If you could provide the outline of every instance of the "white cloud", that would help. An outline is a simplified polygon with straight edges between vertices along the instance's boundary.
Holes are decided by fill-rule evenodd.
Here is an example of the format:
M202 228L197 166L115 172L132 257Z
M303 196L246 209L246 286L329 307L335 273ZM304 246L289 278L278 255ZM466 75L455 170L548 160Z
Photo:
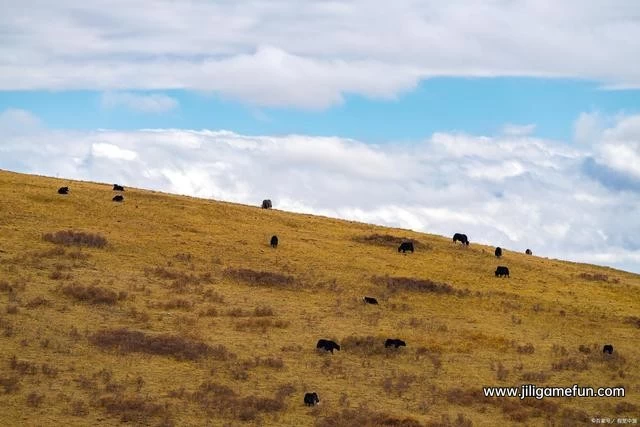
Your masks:
M158 129L131 131L54 131L45 129L29 134L0 133L0 168L48 175L107 182L256 205L264 198L272 199L276 208L414 229L444 235L465 231L473 242L482 242L520 251L530 247L538 255L620 266L640 272L640 243L629 236L640 235L640 176L635 168L639 154L640 116L618 117L613 126L603 131L603 138L592 149L587 147L571 148L564 144L527 135L501 135L493 138L470 135L438 133L424 141L413 144L370 145L348 139L292 135L279 137L240 135L229 131ZM606 181L611 173L621 173L638 185L636 190L619 188ZM596 162L595 171L584 167L591 158ZM34 117L24 112L17 115L30 121ZM4 112L0 117L16 114Z
M140 94L125 92L104 92L101 98L101 103L104 108L113 108L122 106L134 111L146 113L162 113L170 111L178 107L179 104L177 100L164 94Z
M633 180L640 180L640 115L632 116L618 116L613 126L600 132L600 140L594 146L594 155L597 162L606 167L621 174L629 177Z
M600 113L594 112L587 113L583 112L579 116L574 123L573 127L574 131L574 140L579 143L590 144L600 139L605 128L604 119Z
M504 135L517 136L523 136L532 134L536 128L535 124L520 125L514 124L507 124L502 128L502 132Z
M15 109L11 108L0 112L0 135L13 135L37 132L41 127L41 123L38 117L27 111L20 109Z
M640 25L636 25L640 7L636 0L566 0L561 2L521 0L479 2L427 0L396 0L392 8L382 0L319 1L315 0L256 0L241 2L221 2L153 0L95 0L90 2L25 0L20 2L4 1L0 18L3 40L0 46L0 90L56 89L139 90L189 89L215 92L259 106L295 106L314 109L340 103L346 94L391 98L414 87L421 79L437 76L535 76L589 78L611 88L640 87L640 71L632 60L640 50Z
M131 150L123 149L114 144L104 143L99 143L97 142L92 144L91 148L91 152L94 157L100 157L108 159L117 160L125 160L129 161L133 160L137 157L137 153Z

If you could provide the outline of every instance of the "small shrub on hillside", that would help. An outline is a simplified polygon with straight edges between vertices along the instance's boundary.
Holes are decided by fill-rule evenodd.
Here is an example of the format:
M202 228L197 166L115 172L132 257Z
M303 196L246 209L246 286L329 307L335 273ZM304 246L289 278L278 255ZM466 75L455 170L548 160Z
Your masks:
M79 301L91 304L101 304L112 305L116 304L119 299L119 295L115 292L106 288L94 285L85 286L75 283L73 284L64 286L62 289L62 293L66 296L71 297Z
M178 336L165 334L159 335L148 335L139 331L132 331L124 329L110 329L99 331L90 336L89 340L93 344L104 349L118 350L124 353L137 352L159 355L171 356L179 360L197 360L203 357L211 357L220 360L226 360L234 357L233 353L228 352L223 345L211 346L202 342Z
M521 380L524 381L531 383L541 383L546 382L549 376L545 372L541 371L537 372L525 372L521 374Z
M285 384L281 384L278 388L275 395L275 399L282 400L287 397L292 395L293 394L297 391L297 389L293 384L289 383Z
M44 375L48 377L53 378L57 377L58 375L59 370L56 368L48 364L45 363L41 365L41 371Z
M348 336L342 339L340 343L342 349L350 353L360 353L365 355L386 354L388 352L384 345L386 338L378 336L355 336Z
M27 406L35 408L38 408L42 403L44 399L44 395L40 394L36 392L31 392L31 393L27 395L26 402Z
M15 304L8 304L6 307L6 313L9 314L17 314L19 310L17 305Z
M262 413L270 413L282 411L285 409L282 399L257 396L251 396L241 397L235 392L226 386L210 382L206 382L201 384L197 391L191 394L190 398L204 409L207 413L237 418L243 421L250 421L255 419Z
M259 317L274 316L274 311L271 307L265 306L259 306L254 309L253 314L254 316Z
M581 371L589 370L589 366L586 360L573 357L566 357L552 363L552 369L558 371L564 370Z
M579 278L589 281L598 281L615 283L619 283L619 279L615 278L610 280L608 275L601 273L588 273L584 272L580 274L579 273Z
M10 394L14 393L18 391L20 387L20 379L15 376L0 376L0 386L3 387L5 394Z
M224 296L221 294L211 289L208 289L202 294L204 299L210 302L219 303L224 303Z
M176 253L173 258L179 261L189 263L193 261L193 257L191 253Z
M218 310L214 307L206 307L206 308L200 311L199 314L200 316L205 317L214 317L218 316Z
M89 413L89 409L87 404L83 401L79 400L76 400L71 403L69 411L70 414L75 417L84 417L88 415Z
M532 354L536 351L533 345L534 344L528 343L524 345L518 345L516 349L518 353L523 354Z
M263 271L257 271L249 269L232 269L230 268L225 270L225 274L229 277L236 280L244 282L250 285L263 286L290 287L294 285L295 281L294 277L278 273Z
M388 395L396 395L400 397L410 389L411 385L417 380L415 375L401 374L384 378L382 382L382 386L385 391Z
M630 324L636 326L634 327L640 328L640 317L636 316L630 316L626 318L625 317L624 323Z
M60 231L53 233L47 233L43 235L43 240L53 243L68 246L82 246L98 248L104 248L107 244L107 239L102 235L95 233L78 232L70 230Z
M47 299L41 296L39 296L32 299L28 302L24 306L29 309L33 309L41 307L47 307L51 306L51 302Z
M127 396L120 394L114 394L116 395L106 396L99 399L98 403L108 414L120 416L120 421L124 423L131 422L146 424L151 419L166 415L166 411L165 406L151 401L148 396L143 397L138 395L131 396Z
M458 290L446 283L439 283L426 279L416 279L404 277L382 277L378 276L373 278L373 282L380 285L386 286L388 290L392 292L403 291L410 291L443 294L462 296L467 296L471 292L468 290Z
M416 250L422 249L420 250L431 249L430 245L425 244L414 239L406 239L404 238L386 234L380 234L374 233L374 234L363 236L357 236L352 239L356 242L378 246L397 247L404 242L412 242Z
M411 418L398 418L389 414L381 412L373 411L365 407L354 409L344 409L341 411L328 414L317 419L316 423L316 427L335 427L350 426L373 427L377 426L400 427L421 427L422 425L418 420Z
M66 252L64 248L60 247L56 247L50 249L33 253L33 257L38 258L49 258L60 257L66 254Z
M36 364L32 362L16 359L18 358L14 355L9 359L9 364L11 369L19 372L20 374L25 375L25 374L34 375L38 373L38 369Z
M433 421L427 424L428 427L473 427L473 422L469 419L464 416L464 414L459 413L453 422L447 413L442 415L440 421Z
M629 402L620 402L615 406L614 410L616 415L625 415L640 414L640 406L633 404Z

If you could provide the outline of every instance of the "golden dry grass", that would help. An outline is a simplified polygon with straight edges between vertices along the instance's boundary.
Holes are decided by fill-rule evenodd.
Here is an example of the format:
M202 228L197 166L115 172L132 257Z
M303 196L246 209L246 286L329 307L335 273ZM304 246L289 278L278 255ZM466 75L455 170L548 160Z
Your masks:
M519 254L506 250L498 262L492 248L474 244L467 248L452 244L450 238L274 210L231 204L126 188L124 204L112 203L112 185L62 180L0 172L0 425L111 425L126 422L153 425L401 425L579 424L599 416L640 418L640 357L637 349L640 333L640 279L637 275L610 269ZM486 399L479 395L482 385L518 385L524 383L542 385L626 386L626 399ZM87 233L81 245L44 240L44 234L70 231ZM344 343L341 351L322 355L314 349L319 337ZM397 239L412 238L416 243L415 254L397 254ZM318 392L322 405L309 409L301 400L308 390ZM405 339L408 347L387 351L382 344L387 337ZM496 265L510 266L510 279L496 279L493 274ZM614 345L615 357L603 358L601 348L606 342ZM380 306L363 305L362 295L376 296ZM268 245L273 233L281 239L277 250ZM70 185L70 195L57 195L58 186ZM107 246L93 245L103 236Z

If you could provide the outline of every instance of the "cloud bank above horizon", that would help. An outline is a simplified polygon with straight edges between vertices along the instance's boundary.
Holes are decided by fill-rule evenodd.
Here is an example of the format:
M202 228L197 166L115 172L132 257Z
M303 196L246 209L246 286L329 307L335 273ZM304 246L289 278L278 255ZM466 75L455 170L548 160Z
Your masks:
M530 247L536 255L614 266L640 273L640 242L634 237L640 234L640 115L599 118L594 114L575 119L576 140L597 142L572 144L535 137L535 125L506 124L501 135L481 136L458 133L435 133L421 142L374 145L351 139L299 135L277 136L247 136L228 131L163 129L74 131L46 129L31 113L21 110L0 111L0 168L66 178L118 183L143 188L254 205L269 197L278 209L329 216L450 236L455 232L466 232L472 241L520 251Z
M4 1L0 22L3 42L0 46L0 90L85 90L124 91L181 89L215 93L254 106L322 109L342 103L347 95L353 94L376 99L393 99L415 88L421 80L437 76L485 77L510 76L573 78L595 81L610 89L640 88L640 71L633 60L640 51L640 11L636 0L587 1L581 0L493 0L484 2L424 0L397 0L392 4L378 0L319 1L315 0L255 0L243 2L190 0L178 2L167 0L96 0L91 2L27 0L19 2ZM171 99L140 100L128 95L107 98L107 103L127 104L135 109L173 109Z

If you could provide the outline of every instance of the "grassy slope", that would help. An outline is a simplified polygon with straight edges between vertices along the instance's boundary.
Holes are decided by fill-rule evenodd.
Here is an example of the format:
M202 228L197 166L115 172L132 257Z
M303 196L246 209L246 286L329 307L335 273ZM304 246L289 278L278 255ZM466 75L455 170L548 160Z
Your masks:
M124 204L113 203L110 185L71 181L71 195L59 197L55 190L67 181L0 172L0 425L116 424L124 419L150 424L213 425L238 422L238 417L280 425L308 425L332 418L347 424L352 413L341 411L362 406L358 412L378 424L385 416L428 423L454 421L459 414L479 426L524 421L538 425L550 420L573 422L599 415L640 417L640 358L638 354L640 283L638 275L593 266L546 259L507 251L499 262L490 248L472 243L468 249L453 245L449 238L306 215L129 189ZM191 338L213 346L222 345L236 357L209 357L180 361L170 356L99 349L89 338L98 330L119 328ZM546 399L536 408L515 399L496 399L485 403L466 395L484 385L516 385L524 382L545 385L627 386L627 399ZM59 246L42 240L43 233L69 229L100 233L110 242L106 248L86 248L51 251ZM452 294L418 291L392 291L371 277L387 275L447 283L460 292ZM91 304L65 295L61 289L74 283L125 292L115 304ZM229 267L293 275L294 283L269 286L247 283L225 273ZM396 253L395 247L362 243L353 239L374 234L414 238L427 246L407 256ZM395 353L374 346L348 347L351 336L400 337L409 345ZM238 397L230 399L196 391L206 382L229 386ZM318 338L335 338L344 351L323 355L313 349ZM270 397L286 406L269 411L241 397ZM301 405L304 391L317 391L323 404L311 409ZM510 266L511 279L497 279L492 274L497 264ZM613 343L618 357L604 360L600 352L603 343ZM363 294L379 297L380 307L366 306L359 300ZM192 306L172 309L161 304L184 299ZM255 317L255 307L271 308L273 316ZM275 251L267 245L272 234L278 234L281 244ZM582 274L605 274L609 280L587 280ZM185 273L183 282L175 284L169 273ZM296 392L273 397L285 385ZM46 298L48 305L28 305L38 297ZM595 349L589 355L578 350L580 345ZM531 343L532 355L517 349ZM269 362L256 367L255 356Z

